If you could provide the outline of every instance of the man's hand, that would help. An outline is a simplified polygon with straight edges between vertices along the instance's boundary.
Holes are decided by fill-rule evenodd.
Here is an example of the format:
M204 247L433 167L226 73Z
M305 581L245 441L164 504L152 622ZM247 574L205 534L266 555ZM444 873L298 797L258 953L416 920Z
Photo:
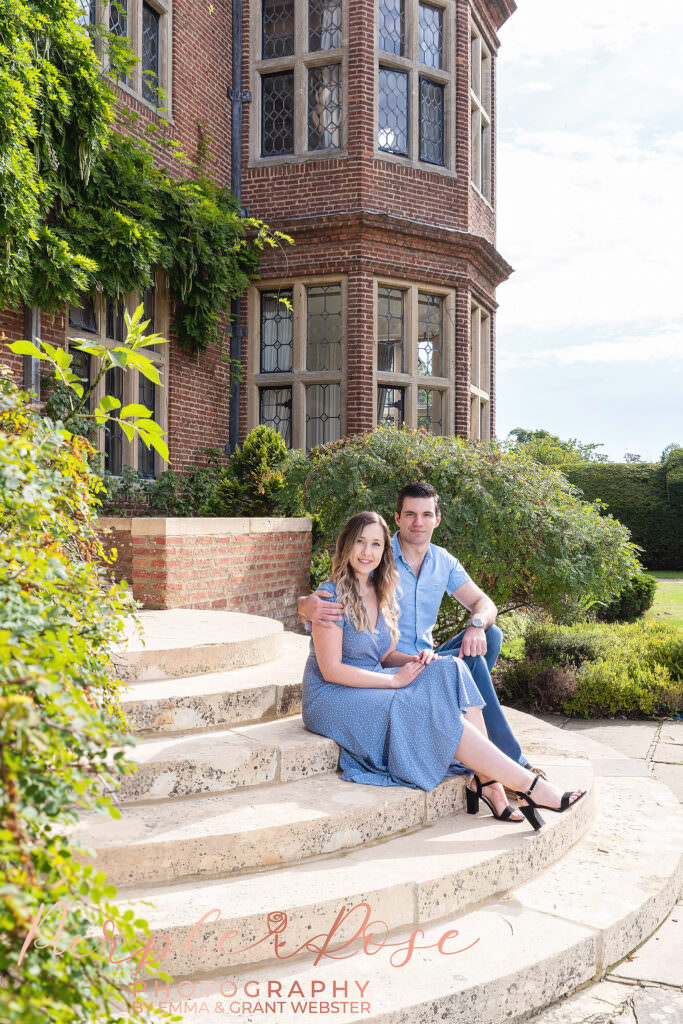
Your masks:
M343 608L341 604L332 600L332 595L325 591L318 591L300 600L298 607L299 614L314 624L325 627L338 626L343 625Z
M470 626L465 631L458 657L472 657L485 655L487 650L486 635L485 629L472 626Z
M438 658L438 656L432 648L420 651L417 657L420 662L426 666L434 659Z

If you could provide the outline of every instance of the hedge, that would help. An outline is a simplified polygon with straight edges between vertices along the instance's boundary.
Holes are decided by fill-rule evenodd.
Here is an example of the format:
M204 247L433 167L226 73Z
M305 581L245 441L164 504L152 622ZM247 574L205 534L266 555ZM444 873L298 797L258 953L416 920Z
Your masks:
M562 468L564 475L583 492L586 500L593 501L598 499L605 503L605 512L610 513L630 529L633 542L643 549L642 560L647 569L683 569L683 449L678 449L672 452L665 464L579 464Z

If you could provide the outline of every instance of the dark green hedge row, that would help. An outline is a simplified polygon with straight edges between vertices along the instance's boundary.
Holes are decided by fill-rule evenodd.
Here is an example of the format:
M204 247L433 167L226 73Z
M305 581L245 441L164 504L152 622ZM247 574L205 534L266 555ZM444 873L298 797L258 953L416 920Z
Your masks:
M683 450L679 449L671 453L665 464L579 464L563 467L562 471L568 479L580 489L588 500L601 499L607 506L607 510L630 529L633 541L644 549L641 560L648 569L683 569Z

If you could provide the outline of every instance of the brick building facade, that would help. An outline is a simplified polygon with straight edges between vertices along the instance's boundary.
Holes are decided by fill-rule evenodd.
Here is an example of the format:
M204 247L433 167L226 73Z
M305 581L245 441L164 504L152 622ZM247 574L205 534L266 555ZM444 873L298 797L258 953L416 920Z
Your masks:
M223 186L236 188L235 155L241 158L241 203L252 215L293 236L295 245L263 252L259 279L241 299L241 380L238 424L234 407L231 438L229 365L214 346L198 356L187 354L173 339L173 304L160 274L145 300L157 330L173 340L158 357L164 388L151 391L131 373L107 384L126 401L144 400L167 430L172 464L177 469L202 461L202 447L225 447L262 421L275 426L292 447L306 447L391 421L485 440L495 429L495 290L511 269L495 249L495 66L498 27L515 11L515 0L244 0L241 12L225 0L202 5L188 0L128 0L115 6L96 0L83 0L84 23L95 18L127 34L142 63L119 92L120 103L192 154L209 139L212 173ZM114 341L121 330L121 310L99 296L59 316L41 316L41 335L54 343L89 332ZM142 447L107 441L109 466L129 464L150 476L164 468L157 455L154 466ZM156 74L167 95L168 127L160 123L144 72ZM26 336L31 326L22 314L0 314L0 325L8 338ZM233 63L242 55L241 89L234 88ZM168 165L168 153L159 145L158 162ZM144 297L129 296L131 310Z

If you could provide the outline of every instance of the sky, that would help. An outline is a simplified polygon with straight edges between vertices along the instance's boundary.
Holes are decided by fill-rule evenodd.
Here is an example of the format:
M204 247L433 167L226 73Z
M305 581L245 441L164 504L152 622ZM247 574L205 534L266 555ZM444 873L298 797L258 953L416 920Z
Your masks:
M518 9L499 32L501 47L497 64L498 131L497 192L498 250L516 271L497 291L497 436L503 438L514 427L544 428L563 437L604 444L600 450L617 462L629 451L654 462L671 441L683 445L683 2L674 0L576 0L518 0Z

